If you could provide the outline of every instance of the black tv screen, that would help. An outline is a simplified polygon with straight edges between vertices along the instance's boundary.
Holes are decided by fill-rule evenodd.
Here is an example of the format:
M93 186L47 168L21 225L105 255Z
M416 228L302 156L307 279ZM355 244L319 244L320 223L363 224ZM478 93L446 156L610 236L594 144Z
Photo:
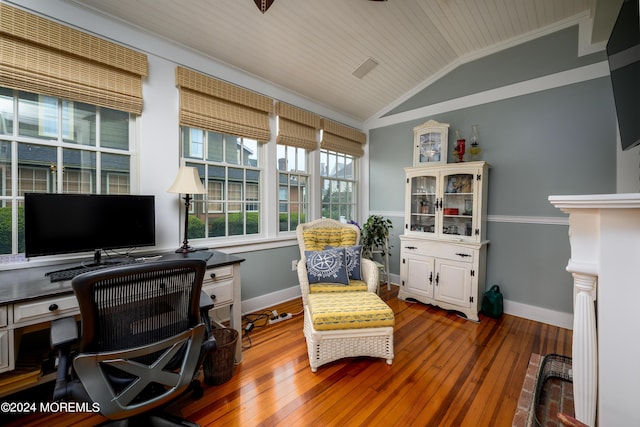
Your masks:
M155 203L154 196L140 195L95 195L27 193L24 200L25 255L29 257L110 249L130 248L155 245Z
M640 143L640 20L638 0L625 0L622 6L611 34L606 48L618 121L622 150L628 150Z

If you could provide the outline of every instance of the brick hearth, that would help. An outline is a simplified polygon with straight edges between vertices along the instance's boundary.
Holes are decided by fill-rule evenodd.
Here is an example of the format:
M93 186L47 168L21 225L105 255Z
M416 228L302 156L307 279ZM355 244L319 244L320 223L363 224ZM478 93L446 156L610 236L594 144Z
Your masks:
M537 354L532 354L529 363L518 403L517 409L513 419L512 427L531 427L540 425L545 427L562 426L556 415L561 412L574 417L573 394L572 382L557 378L548 378L539 392L539 402L535 402L536 389L544 357ZM539 379L544 381L544 377Z

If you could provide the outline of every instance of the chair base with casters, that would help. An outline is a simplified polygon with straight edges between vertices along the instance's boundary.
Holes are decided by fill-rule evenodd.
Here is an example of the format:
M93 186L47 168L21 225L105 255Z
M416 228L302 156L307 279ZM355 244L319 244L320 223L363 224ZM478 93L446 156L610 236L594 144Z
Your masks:
M309 362L312 372L316 372L319 366L344 358L355 357L369 357L385 359L387 364L391 365L394 357L394 348L393 333L394 317L393 312L375 293L363 292L358 295L354 293L344 294L309 294L310 301L304 310L304 333L307 344ZM353 309L359 307L358 311Z

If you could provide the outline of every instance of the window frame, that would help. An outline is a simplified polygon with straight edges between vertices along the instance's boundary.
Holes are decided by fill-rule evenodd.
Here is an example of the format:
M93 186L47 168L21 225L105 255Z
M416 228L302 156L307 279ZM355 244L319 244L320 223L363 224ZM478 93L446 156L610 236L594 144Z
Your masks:
M23 242L23 233L20 228L23 218L19 212L24 205L24 192L97 194L108 194L109 185L105 181L113 174L102 166L101 156L113 154L126 157L128 185L127 194L134 194L139 186L138 179L137 163L133 160L137 154L138 148L135 129L137 122L133 114L126 112L118 112L127 115L127 127L126 131L127 145L126 149L101 147L101 141L103 129L101 119L104 110L115 111L107 108L89 104L95 117L95 144L83 144L77 141L69 140L69 135L75 135L74 129L69 127L75 123L74 110L74 102L63 98L49 96L3 87L2 92L3 98L11 100L12 110L11 114L12 128L9 133L4 121L0 135L0 141L9 146L10 156L9 161L0 168L4 185L0 194L0 207L11 205L11 247L9 252L0 253L0 258L9 257L24 257ZM57 134L42 134L43 109L51 108L55 99L56 117L51 116L48 120L56 120ZM52 158L38 164L37 157L21 157L22 151L30 152L33 147L40 150L49 150ZM32 117L21 112L20 104L26 105L28 99L36 99L36 115ZM38 121L34 128L37 132L37 136L29 135L21 125L22 121L34 118ZM78 163L78 168L71 168L68 155L84 158L88 154L91 160L88 165L83 162ZM78 180L71 180L71 176L76 176ZM44 98L48 102L40 103ZM27 180L26 174L32 175ZM38 182L42 185L32 185Z
M264 185L266 173L264 167L264 144L249 138L186 126L180 126L180 164L196 167L207 191L204 195L195 195L192 206L198 206L189 213L204 217L204 237L189 237L190 242L230 242L242 239L249 241L263 238L265 234L264 228L265 218L269 216L264 207ZM184 140L191 135L193 129L203 131L203 146L202 155L197 158L193 156L192 141ZM224 218L224 235L211 235L211 214ZM230 229L230 215L242 215L243 234L231 234ZM255 212L258 217L256 233L252 233L247 229L248 221L248 214ZM220 146L222 151L213 151L209 143L210 139ZM223 178L218 174L213 175L208 172L217 168L223 171ZM250 198L255 192L248 189L256 184L258 199ZM242 179L230 178L230 169L236 176L240 170ZM229 147L239 144L239 150L229 153ZM258 177L257 184L248 176L256 173ZM211 184L219 185L218 190L212 192ZM216 193L222 196L218 199L210 199ZM185 151L191 155L185 157ZM213 159L207 159L210 155Z
M353 221L358 221L360 200L359 191L360 178L359 173L359 157L349 154L327 149L320 149L320 216L338 220ZM334 204L330 194L328 202L325 202L325 185L327 182L330 189L336 184L338 191L339 200ZM351 192L345 194L351 194L351 199L345 201L341 200L342 194L340 190L340 184L350 184L352 189ZM332 214L336 205L338 213L337 218L330 215L326 216L325 205L328 205L327 211ZM335 173L330 173L331 164L330 156L335 157ZM347 160L351 160L351 168L350 177L347 176L348 164ZM343 206L351 207L344 210L342 208ZM338 171L342 164L342 173ZM324 164L325 157L327 161ZM344 211L345 215L341 215Z
M312 178L312 151L301 147L297 147L283 144L276 144L276 161L274 162L276 170L275 177L276 199L275 208L278 225L276 229L278 234L284 235L294 233L298 224L307 222L311 220L312 214L311 210L313 195L317 193L313 191ZM298 197L296 201L291 200L292 189L291 182L298 182L297 190ZM291 220L293 211L292 210L293 205L297 207L298 219L293 228ZM281 227L282 223L281 216L286 214L286 219L287 229L282 231ZM305 182L306 193L300 193L301 183ZM290 196L284 199L281 196L281 191L284 185L285 196ZM277 151L280 146L284 149L284 157ZM305 221L300 221L300 213L305 214ZM286 184L280 179L284 175ZM283 204L286 208L284 211L281 209ZM292 169L288 166L293 163Z

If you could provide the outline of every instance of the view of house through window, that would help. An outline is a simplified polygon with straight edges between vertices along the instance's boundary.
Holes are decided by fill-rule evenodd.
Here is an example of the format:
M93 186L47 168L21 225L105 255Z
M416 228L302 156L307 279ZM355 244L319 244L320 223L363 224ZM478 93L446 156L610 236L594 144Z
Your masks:
M295 231L298 224L307 222L309 214L309 190L308 159L308 153L306 149L302 148L277 144L278 193L279 231Z
M54 193L113 194L129 194L131 185L130 113L62 99L4 88L0 88L0 254L24 253L23 216L23 197L26 192Z
M356 164L356 158L351 155L325 150L321 150L320 161L322 197L321 204L321 213L322 217L336 219L355 220L357 217L356 172L355 168Z
M188 127L182 127L182 156L186 165L196 167L207 191L206 195L195 195L189 218L189 239L250 235L259 234L261 209L260 191L262 170L260 168L259 156L260 148L256 140Z

